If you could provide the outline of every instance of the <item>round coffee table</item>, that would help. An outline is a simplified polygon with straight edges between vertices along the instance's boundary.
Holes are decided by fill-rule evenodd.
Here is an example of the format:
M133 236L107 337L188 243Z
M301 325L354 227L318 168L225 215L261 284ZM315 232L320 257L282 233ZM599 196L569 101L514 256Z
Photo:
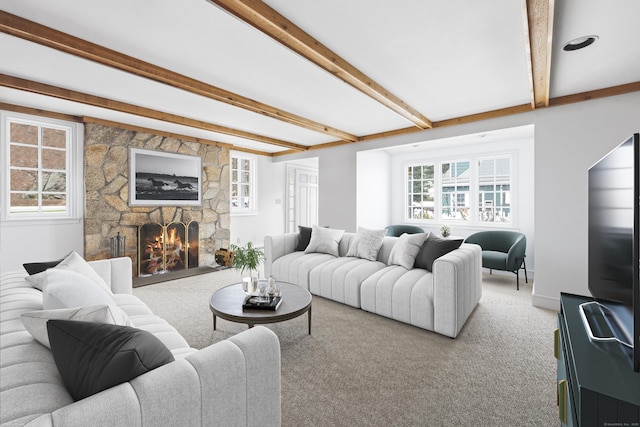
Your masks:
M308 333L311 334L311 316L312 296L307 290L299 286L285 282L278 282L281 287L282 302L277 310L243 310L242 306L246 295L242 288L242 284L238 283L226 286L214 292L210 298L210 308L213 314L213 329L216 330L216 318L219 317L229 321L248 324L249 328L257 324L266 324L280 322L295 318L307 312L308 316Z

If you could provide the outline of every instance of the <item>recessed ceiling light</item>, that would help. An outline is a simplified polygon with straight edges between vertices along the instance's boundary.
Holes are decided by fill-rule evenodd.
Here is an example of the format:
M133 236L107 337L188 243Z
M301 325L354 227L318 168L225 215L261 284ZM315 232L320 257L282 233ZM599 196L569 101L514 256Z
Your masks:
M581 49L591 45L600 37L593 35L589 36L586 36L574 39L566 43L563 47L563 51L573 51Z

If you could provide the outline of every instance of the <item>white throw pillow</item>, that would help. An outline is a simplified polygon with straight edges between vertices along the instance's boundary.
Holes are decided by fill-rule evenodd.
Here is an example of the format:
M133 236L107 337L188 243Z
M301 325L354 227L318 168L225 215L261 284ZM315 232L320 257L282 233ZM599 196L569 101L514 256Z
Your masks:
M118 306L100 305L88 305L90 306L73 308L46 310L41 310L24 313L21 316L22 323L30 334L39 342L48 348L52 348L50 346L47 328L47 322L52 319L61 320L70 320L109 324L127 326L133 326L127 315Z
M427 233L408 234L404 232L398 239L393 247L389 256L388 265L399 265L408 269L412 269L415 262L415 259L419 252L423 243L427 237Z
M339 256L339 243L344 233L344 230L331 229L317 226L312 226L311 238L309 244L305 250L305 253L325 253L333 255L337 257Z
M110 288L102 278L80 255L75 252L71 252L67 257L56 266L43 272L32 275L26 277L26 280L33 284L34 287L42 291L44 287L45 277L46 272L52 270L65 270L77 272L89 278L104 288L107 292L112 293Z
M372 230L360 227L358 227L358 231L350 244L349 249L346 255L348 257L356 257L373 261L377 260L378 251L382 245L386 230Z
M81 274L74 271L54 269L45 270L45 281L43 291L43 307L45 310L75 307L80 307L94 304L105 305L116 305L112 297L112 293L92 280Z

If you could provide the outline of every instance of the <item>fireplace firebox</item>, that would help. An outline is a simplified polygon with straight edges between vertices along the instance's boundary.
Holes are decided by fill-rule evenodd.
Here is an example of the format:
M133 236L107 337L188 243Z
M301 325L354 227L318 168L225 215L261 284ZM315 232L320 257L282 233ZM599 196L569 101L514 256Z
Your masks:
M148 223L138 227L138 277L144 277L199 267L198 266L199 234L199 224L195 221L185 223L177 221L163 225L158 223Z

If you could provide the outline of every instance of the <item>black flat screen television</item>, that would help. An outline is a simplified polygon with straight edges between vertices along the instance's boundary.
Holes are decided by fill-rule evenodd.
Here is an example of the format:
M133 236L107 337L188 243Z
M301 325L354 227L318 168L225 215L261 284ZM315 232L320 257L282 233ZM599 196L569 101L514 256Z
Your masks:
M623 348L632 360L634 371L640 371L640 196L640 133L633 136L615 148L589 169L588 176L589 184L588 284L591 294L604 308L603 312L615 337L623 343Z

